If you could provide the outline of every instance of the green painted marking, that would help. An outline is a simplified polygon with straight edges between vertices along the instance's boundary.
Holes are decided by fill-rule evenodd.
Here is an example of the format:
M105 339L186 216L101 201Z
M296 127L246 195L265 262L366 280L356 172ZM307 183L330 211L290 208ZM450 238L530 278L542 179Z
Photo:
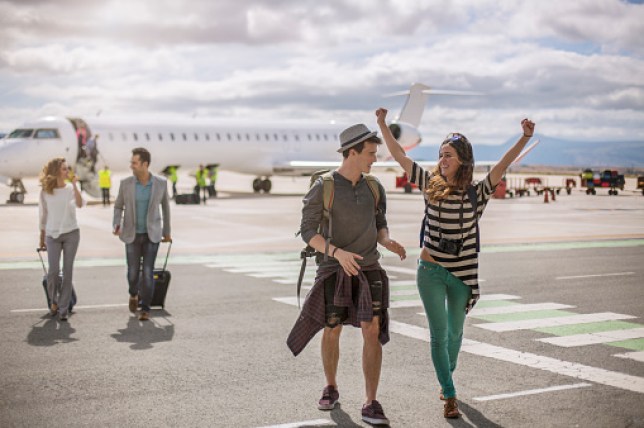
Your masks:
M571 335L595 333L610 331L630 329L643 327L643 325L624 321L601 321L599 322L555 327L539 328L534 330L536 331L557 336L567 336Z
M544 251L589 248L606 248L629 247L644 246L644 239L626 239L623 240L589 241L561 242L542 243L509 245L498 245L482 246L481 251L487 253L525 252L526 251Z
M492 300L488 301L484 300L480 300L476 305L476 308L489 308L498 307L513 306L517 306L520 305L516 303L511 301L501 300Z
M608 345L623 348L629 349L635 351L644 351L644 338L640 338L638 339L634 339L617 342L612 342L606 344Z
M577 313L559 310L544 310L540 311L535 311L505 314L489 315L484 315L478 316L475 314L472 315L473 318L481 319L492 322L501 322L516 321L536 319L560 317L578 315Z

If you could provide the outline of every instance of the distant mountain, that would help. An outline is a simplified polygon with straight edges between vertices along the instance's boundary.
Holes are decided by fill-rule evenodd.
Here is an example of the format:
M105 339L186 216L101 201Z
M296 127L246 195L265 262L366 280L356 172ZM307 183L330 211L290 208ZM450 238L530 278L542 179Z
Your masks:
M600 169L609 167L626 168L644 168L644 141L585 142L564 140L536 134L532 141L541 140L539 144L522 160L521 165L571 166L575 167ZM473 145L475 160L496 161L517 141L518 135L499 145ZM411 157L416 160L436 160L438 153L438 145L420 145L409 152Z

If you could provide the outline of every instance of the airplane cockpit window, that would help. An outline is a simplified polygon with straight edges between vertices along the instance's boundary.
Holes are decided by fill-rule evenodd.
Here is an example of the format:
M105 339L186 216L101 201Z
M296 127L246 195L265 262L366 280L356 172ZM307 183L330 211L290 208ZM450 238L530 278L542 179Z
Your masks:
M133 135L134 141L138 141L138 137L137 133L133 133Z
M17 129L13 131L6 137L9 138L29 138L31 137L33 133L33 129Z
M37 129L35 133L34 138L41 139L53 139L60 138L59 134L57 129Z

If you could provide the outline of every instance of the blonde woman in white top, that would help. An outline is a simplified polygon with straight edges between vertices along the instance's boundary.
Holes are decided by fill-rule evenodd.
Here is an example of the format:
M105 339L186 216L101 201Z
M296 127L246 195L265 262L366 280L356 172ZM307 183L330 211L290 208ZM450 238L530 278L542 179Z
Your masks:
M69 169L64 158L54 158L44 166L40 178L42 188L39 202L40 248L47 250L49 269L47 275L47 287L49 298L52 303L50 308L52 316L59 315L60 321L66 321L68 316L68 309L72 294L73 265L80 239L80 235L76 217L76 208L82 208L83 200L77 185L77 177L71 177L71 183L67 182ZM60 269L60 261L61 251L63 255L63 280L60 288L56 288L56 282Z

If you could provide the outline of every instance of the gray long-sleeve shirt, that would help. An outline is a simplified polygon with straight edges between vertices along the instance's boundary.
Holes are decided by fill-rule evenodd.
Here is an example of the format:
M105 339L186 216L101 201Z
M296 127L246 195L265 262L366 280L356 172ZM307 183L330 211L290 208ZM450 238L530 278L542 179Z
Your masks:
M387 227L386 216L386 197L384 189L379 182L380 198L377 213L374 196L366 180L363 176L354 187L352 182L334 170L334 194L331 214L333 225L331 244L344 250L361 255L364 259L357 262L363 266L370 265L376 262L380 257L377 247L377 236L380 229ZM323 181L321 177L313 185L303 200L302 218L300 229L302 238L307 244L318 232L319 225L323 223ZM318 256L316 261L321 266L337 265L338 261L331 257L325 263L322 256ZM323 224L323 237L328 235L327 225Z

